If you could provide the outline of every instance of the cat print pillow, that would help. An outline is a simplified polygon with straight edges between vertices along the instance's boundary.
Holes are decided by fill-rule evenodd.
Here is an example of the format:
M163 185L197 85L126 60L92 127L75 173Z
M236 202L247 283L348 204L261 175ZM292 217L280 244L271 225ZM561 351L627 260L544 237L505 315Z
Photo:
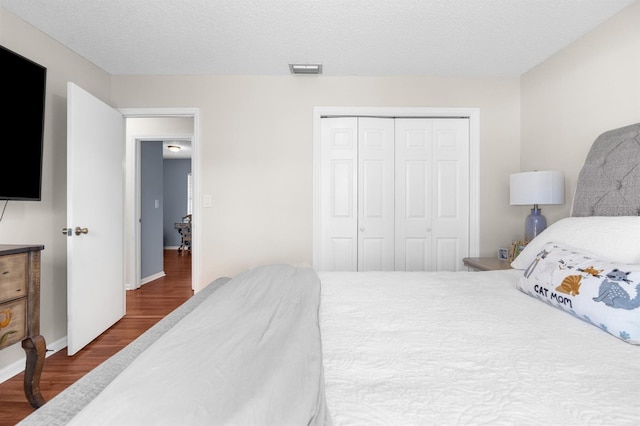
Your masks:
M525 293L547 303L591 324L628 343L640 345L640 265L606 262L557 243L547 243L525 270L518 283L518 288Z

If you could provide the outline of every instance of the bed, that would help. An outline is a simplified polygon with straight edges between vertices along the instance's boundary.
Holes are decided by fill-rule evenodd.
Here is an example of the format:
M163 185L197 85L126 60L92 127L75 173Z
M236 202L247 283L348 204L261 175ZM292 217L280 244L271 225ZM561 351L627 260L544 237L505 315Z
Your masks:
M289 265L264 265L232 277L216 280L128 346L22 421L20 425L164 425L340 425L579 424L640 425L640 172L640 123L604 133L595 140L580 173L571 216L556 222L525 247L509 270L481 272L325 272Z

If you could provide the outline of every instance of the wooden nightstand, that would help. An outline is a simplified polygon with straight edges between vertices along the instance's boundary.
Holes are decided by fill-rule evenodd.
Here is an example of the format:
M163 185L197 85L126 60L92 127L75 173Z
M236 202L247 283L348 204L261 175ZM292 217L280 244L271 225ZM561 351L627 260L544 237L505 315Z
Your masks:
M479 271L487 271L500 270L511 269L510 263L508 260L496 258L486 257L468 257L463 259L463 264L472 270Z

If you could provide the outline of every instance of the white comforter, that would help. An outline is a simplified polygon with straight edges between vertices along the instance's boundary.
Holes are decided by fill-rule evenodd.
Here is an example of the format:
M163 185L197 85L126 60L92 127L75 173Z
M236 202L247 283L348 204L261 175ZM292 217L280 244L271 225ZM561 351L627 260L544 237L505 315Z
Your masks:
M71 421L76 425L261 425L268 426L337 425L387 426L483 424L496 425L640 425L640 349L523 293L514 288L521 271L416 273L407 272L319 273L322 285L313 269L277 265L258 268L237 276L212 294L148 348Z
M326 414L318 317L320 290L318 278L313 270L280 265L275 265L251 270L239 275L215 292L145 351L95 399L71 421L75 425L260 425L323 425Z
M640 348L626 343L592 326L516 290L515 285L521 270L489 272L425 273L359 273L321 272L322 292L321 321L327 405L335 425L424 425L495 424L518 425L640 425Z

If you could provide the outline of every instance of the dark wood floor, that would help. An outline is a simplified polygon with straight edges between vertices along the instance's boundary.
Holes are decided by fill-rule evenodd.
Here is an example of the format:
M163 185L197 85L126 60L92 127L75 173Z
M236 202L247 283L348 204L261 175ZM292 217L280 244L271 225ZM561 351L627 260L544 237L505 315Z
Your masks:
M41 391L44 398L49 400L136 338L194 294L191 289L191 254L179 255L175 250L164 250L164 268L166 276L144 285L141 289L126 292L126 316L119 321L77 354L69 358L66 350L59 351L46 359L41 379ZM34 410L26 400L23 389L23 372L0 384L0 426L14 425Z

